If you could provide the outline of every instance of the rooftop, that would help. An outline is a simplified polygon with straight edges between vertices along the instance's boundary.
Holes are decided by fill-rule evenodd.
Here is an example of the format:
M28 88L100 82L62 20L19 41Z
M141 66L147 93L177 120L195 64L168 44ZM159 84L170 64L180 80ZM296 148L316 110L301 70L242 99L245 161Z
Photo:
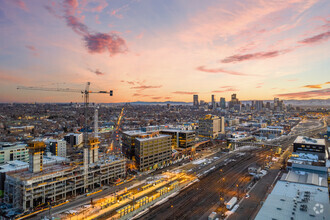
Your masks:
M12 171L24 169L28 168L29 164L26 162L15 160L13 161L9 161L5 164L0 166L0 173L4 173Z
M193 133L196 131L191 130L187 130L173 129L163 129L160 131L169 132L174 132L189 133Z
M271 220L279 219L297 219L301 220L314 219L327 219L329 215L330 211L329 201L328 194L328 188L326 187L285 181L279 180L275 186L271 194L270 193L255 219L256 220L273 219Z
M154 136L148 136L144 138L136 138L136 140L141 141L146 141L150 140L163 138L166 137L172 137L169 135L158 134Z
M294 142L295 143L300 143L317 145L325 145L325 140L323 139L318 139L302 136L298 136Z
M284 173L281 179L281 180L289 182L293 182L298 183L313 185L324 187L326 187L328 186L327 181L327 177L325 176L314 173L303 172L301 171L299 172L289 171L289 173L285 174Z
M73 169L73 167L68 165L58 164L52 164L54 165L44 166L42 171L37 173L33 173L28 170L22 172L12 173L9 174L10 177L21 180L21 181L25 181L42 178L44 176L51 175L49 174L54 174L72 169Z

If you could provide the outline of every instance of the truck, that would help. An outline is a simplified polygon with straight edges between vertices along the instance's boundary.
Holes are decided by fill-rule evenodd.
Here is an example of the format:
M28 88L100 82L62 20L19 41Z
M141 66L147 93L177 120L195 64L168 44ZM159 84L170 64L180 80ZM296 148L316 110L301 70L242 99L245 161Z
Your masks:
M208 217L208 220L215 220L217 215L217 213L216 212L212 212Z
M230 210L231 210L234 205L235 205L237 201L237 197L233 197L229 200L230 201L225 204L227 209Z

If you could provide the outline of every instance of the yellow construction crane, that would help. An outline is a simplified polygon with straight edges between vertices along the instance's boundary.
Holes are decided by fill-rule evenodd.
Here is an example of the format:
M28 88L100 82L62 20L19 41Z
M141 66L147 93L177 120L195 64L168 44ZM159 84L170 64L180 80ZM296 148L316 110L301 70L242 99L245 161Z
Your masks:
M121 111L119 115L118 119L115 125L115 128L114 137L113 137L110 145L106 151L106 154L111 153L109 152L113 151L114 140L117 136L117 133L119 129L121 122L121 121L123 117L125 106L124 106Z
M93 93L100 94L108 94L113 97L113 92L112 90L108 91L91 91L89 90L90 82L87 82L86 85L85 90L81 90L66 88L54 88L34 87L18 86L17 89L28 90L48 91L55 92L66 92L79 93L83 94L84 98L84 119L85 117L84 124L84 156L83 160L84 168L84 181L85 191L87 187L88 163L88 127L87 122L89 99L89 94Z

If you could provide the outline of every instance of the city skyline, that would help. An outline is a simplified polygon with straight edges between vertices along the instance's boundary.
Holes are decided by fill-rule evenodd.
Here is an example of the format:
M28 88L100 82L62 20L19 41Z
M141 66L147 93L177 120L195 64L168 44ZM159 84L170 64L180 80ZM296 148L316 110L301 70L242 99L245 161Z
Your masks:
M102 102L106 103L144 101L177 101L192 102L192 94L197 94L200 100L210 101L213 93L217 103L222 96L228 101L231 94L236 93L240 100L271 100L275 97L285 100L290 99L325 99L330 98L329 60L330 56L330 19L329 15L330 3L325 0L313 0L307 1L293 0L280 2L276 1L202 1L166 1L134 0L129 1L81 0L47 1L1 0L0 5L0 93L0 102L82 102L81 94L73 94L18 90L17 85L43 87L84 89L86 81L91 81L91 89L100 90L114 90L114 96L91 96L91 102Z

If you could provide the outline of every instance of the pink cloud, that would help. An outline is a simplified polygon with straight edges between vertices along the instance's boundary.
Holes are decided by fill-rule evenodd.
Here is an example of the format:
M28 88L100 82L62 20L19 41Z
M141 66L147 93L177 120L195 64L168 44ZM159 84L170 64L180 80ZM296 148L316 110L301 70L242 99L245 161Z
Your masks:
M114 34L95 33L97 34L90 34L85 36L84 39L86 43L86 47L87 47L89 52L92 53L102 53L106 51L110 52L110 56L117 54L126 52L127 50L126 43L124 39L115 34Z
M29 80L22 77L17 77L13 75L15 75L13 72L9 71L1 70L0 68L0 82L15 83L25 83Z
M246 61L251 60L262 59L266 59L276 57L280 55L285 54L293 50L289 49L286 49L284 50L279 50L263 52L260 52L248 54L238 54L231 56L225 58L220 61L223 63L232 63Z
M312 37L307 38L300 41L297 43L308 44L312 44L328 40L330 37L330 31L328 31L314 36Z
M95 23L100 24L101 24L101 21L99 19L99 15L95 15Z
M28 11L28 9L24 1L22 0L9 0L12 2L18 7L23 10L26 11Z
M313 0L309 1L301 0L273 1L262 1L252 0L250 1L224 1L218 4L214 4L191 18L190 22L184 30L180 33L179 38L186 42L193 42L197 43L206 42L212 42L218 39L225 39L234 36L239 37L239 34L251 26L253 27L257 24L263 23L263 26L256 29L264 34L265 32L264 24L271 24L267 28L267 30L271 30L275 28L283 22L279 21L272 22L274 19L275 15L279 15L290 12L289 20L294 20L300 17L307 10L313 6L318 0ZM288 27L282 27L285 29Z
M94 73L98 76L105 75L105 73L100 71L99 70L99 69L94 70L90 69L89 70L93 73Z
M175 94L188 95L199 94L197 92L193 92L181 91L176 91L171 93Z
M151 95L142 94L138 93L134 93L133 96L134 97L148 97Z
M112 16L114 16L120 19L124 18L123 17L123 15L118 13L126 10L127 10L129 6L129 4L126 4L121 7L113 10L110 12L111 17Z
M330 88L325 89L316 90L301 92L291 93L281 94L277 94L276 96L289 98L293 99L296 98L300 99L311 98L315 98L319 97L330 96Z
M89 53L101 53L108 52L112 56L120 53L124 53L128 50L126 45L126 41L118 35L113 32L109 34L107 33L99 33L91 32L87 26L82 22L82 18L78 19L75 15L75 12L79 5L77 0L65 0L62 6L63 6L65 14L64 18L67 24L74 32L83 37L84 42L85 40L85 45ZM52 10L49 5L46 9L52 14L54 14ZM101 2L102 7L106 7L102 0ZM87 4L85 1L83 4ZM99 10L101 9L96 9Z
M222 90L215 90L211 92L213 93L217 93L232 92L237 91L237 89L231 86L223 86L219 88L222 88Z
M98 3L98 5L90 9L90 11L95 12L101 12L108 6L108 2L107 4L106 0L101 0L97 1Z
M73 31L80 35L84 35L82 36L88 35L88 27L80 21L77 17L73 16L66 16L65 18L68 26L72 28Z
M263 88L261 87L265 84L263 83L258 83L256 87L257 88Z
M142 39L144 35L144 33L142 31L139 35L138 34L136 38L138 39Z
M330 84L330 82L325 82L327 83L320 84L310 85L306 85L302 87L311 88L321 88L325 85L326 85Z
M204 72L213 73L223 73L231 75L234 75L247 76L247 74L242 73L234 71L226 70L221 68L213 69L208 69L204 67L206 66L200 66L196 68L196 70Z
M70 14L71 15L75 14L75 12L79 5L78 0L64 0L64 2L63 6L66 12L66 14Z
M57 18L62 19L63 17L57 14L53 8L54 7L56 6L52 4L52 7L51 7L47 5L43 7L52 15Z
M39 55L38 51L34 46L30 45L26 45L25 47L29 50L31 51L34 56L38 56Z
M140 90L150 89L161 88L162 86L163 85L156 86L142 85L139 86L131 87L131 89L135 89Z

